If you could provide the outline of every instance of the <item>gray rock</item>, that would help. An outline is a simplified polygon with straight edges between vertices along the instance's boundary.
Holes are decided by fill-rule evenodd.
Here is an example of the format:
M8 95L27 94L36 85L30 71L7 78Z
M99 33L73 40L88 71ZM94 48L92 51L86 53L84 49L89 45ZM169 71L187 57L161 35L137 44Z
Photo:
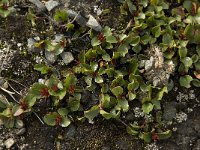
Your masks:
M20 128L19 129L24 127L24 124L22 120L17 120L15 126L16 128Z
M8 150L10 148L15 144L15 140L12 138L10 138L4 141L4 144Z
M130 146L126 141L120 140L116 142L117 148L118 146L120 150L126 150L130 149Z
M200 150L200 139L198 139L194 146L192 150Z
M17 129L16 135L20 135L19 136L24 134L26 132L26 128L22 128L18 130Z
M103 146L102 149L103 150L110 150L111 148L107 146Z
M58 2L53 0L48 0L50 1L45 2L45 5L48 11L50 11L54 9L55 7L59 6L59 3Z
M56 34L55 36L55 40L51 41L54 43L56 43L60 42L60 40L65 36L62 34Z
M101 25L100 25L96 19L91 15L89 15L89 19L87 23L86 24L86 25L96 31L100 32L102 29Z
M40 41L40 37L38 36L36 36L35 38L34 36L34 40L39 41Z
M44 4L39 0L29 0L29 2L33 3L35 5L37 5L35 6L39 9L38 10L42 12L42 11L46 10L46 8Z
M74 58L71 52L63 52L61 55L62 58L64 63L67 65L73 61L74 59Z
M150 60L146 60L145 63L145 71L148 71L152 68L154 60L153 57L150 57Z
M76 129L74 125L70 125L67 130L66 134L66 138L73 139L74 139L76 131Z
M167 121L172 121L172 119L176 117L176 113L177 111L175 106L174 103L171 103L167 104L164 108L164 110L163 119Z
M55 55L55 53L47 51L46 49L45 52L45 58L47 59L48 63L53 64L57 59L57 55Z
M0 86L4 86L2 85L7 81L2 77L0 77Z
M72 10L67 10L68 16L73 19L76 17L76 19L75 19L78 24L84 27L86 26L87 21L79 12L79 14L76 12Z
M28 44L27 45L29 51L33 51L34 50L36 41L32 38L29 38L27 41Z

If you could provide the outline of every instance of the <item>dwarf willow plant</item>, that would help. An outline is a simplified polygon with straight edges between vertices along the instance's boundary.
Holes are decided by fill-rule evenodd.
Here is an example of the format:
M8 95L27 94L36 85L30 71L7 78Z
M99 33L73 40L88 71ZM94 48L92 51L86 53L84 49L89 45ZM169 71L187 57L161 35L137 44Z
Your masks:
M11 11L11 7L9 5L9 0L1 0L0 3L0 16L4 18L5 18L9 15Z
M176 66L177 71L180 75L180 85L189 88L191 83L195 86L200 87L200 63L199 59L200 53L199 40L199 27L200 9L198 1L176 1L180 4L176 7L172 7L170 2L162 0L145 0L133 2L129 0L121 0L122 4L121 9L122 15L132 14L133 24L123 33L119 34L106 25L100 33L90 32L91 43L90 47L86 50L81 51L77 57L76 61L59 76L55 73L55 69L45 64L36 64L34 69L39 71L44 75L45 79L44 83L34 83L25 97L20 100L19 104L13 104L8 102L3 98L0 99L0 108L1 112L0 117L4 120L7 127L13 127L16 121L25 113L31 112L36 105L42 101L50 101L52 105L49 109L47 113L43 118L46 124L52 126L59 125L66 128L74 119L82 120L87 118L92 124L96 116L101 116L107 119L113 119L120 120L121 116L131 111L135 102L139 103L142 110L146 117L152 115L153 119L140 118L141 122L127 122L127 132L132 135L137 136L147 142L154 140L164 139L170 137L171 131L165 128L162 118L161 102L164 94L168 92L168 84L161 86L154 86L151 82L144 78L144 70L138 65L141 60L148 59L144 51L151 45L158 45L162 50L165 60L172 60ZM39 41L35 46L58 55L65 50L65 40L64 38L59 41L49 40ZM58 24L71 26L65 11L60 10L54 15L54 19ZM194 53L189 53L189 48L190 44L195 44L196 48ZM194 75L189 74L189 70L193 71Z

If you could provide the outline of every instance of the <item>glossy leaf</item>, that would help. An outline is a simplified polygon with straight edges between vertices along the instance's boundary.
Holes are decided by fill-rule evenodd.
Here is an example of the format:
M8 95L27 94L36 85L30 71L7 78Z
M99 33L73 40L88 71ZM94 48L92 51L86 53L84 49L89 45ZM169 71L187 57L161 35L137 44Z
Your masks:
M186 76L182 76L179 78L179 82L181 86L188 88L192 87L191 86L190 84L193 79L190 75L184 75Z
M181 60L181 61L185 66L187 68L191 67L193 63L192 59L190 57L186 57L182 59Z
M154 27L153 27L151 31L154 36L154 37L158 38L161 34L161 27L160 26L156 26Z
M97 46L101 44L101 41L96 38L98 37L94 37L93 39L92 37L91 44L93 46Z
M120 86L116 86L118 87L113 87L115 88L111 89L111 91L116 97L120 96L123 92L123 88Z
M55 118L59 115L55 112L48 114L45 115L43 119L46 124L51 126L55 126L56 125L56 121Z
M97 75L94 80L95 80L96 83L100 83L99 84L104 82L103 78L101 77L103 76Z
M162 140L170 138L172 134L172 131L171 130L167 130L167 131L159 133L156 133L156 135L157 135L159 140Z
M180 47L182 48L179 48L178 52L179 54L180 59L181 58L185 58L187 55L187 48L185 47Z
M90 123L92 123L94 118L97 116L98 116L98 115L100 111L99 107L97 105L93 106L93 107L86 111L84 111L84 116L88 119Z
M68 112L67 108L59 108L58 110L58 114L62 116L66 116L68 113Z
M129 133L131 135L135 136L139 134L139 129L140 127L136 125L132 124L129 124L126 128L127 133Z
M144 113L149 114L153 109L154 105L153 104L149 102L144 102L146 103L142 104L142 109Z
M129 109L129 105L127 100L125 99L119 99L118 102L117 106L114 108L118 110L122 110L123 112L127 112Z
M66 116L62 116L62 120L60 124L61 127L68 127L71 123L70 119Z
M112 114L109 113L103 110L100 110L100 114L106 119L107 119L107 120L112 118Z
M200 80L198 79L194 79L193 78L192 83L195 87L200 87Z
M44 64L36 64L34 67L34 69L41 72L41 74L46 74L50 72L51 70L51 69L48 65Z
M116 38L115 37L111 35L112 36L106 36L106 42L111 43L117 43L118 42Z

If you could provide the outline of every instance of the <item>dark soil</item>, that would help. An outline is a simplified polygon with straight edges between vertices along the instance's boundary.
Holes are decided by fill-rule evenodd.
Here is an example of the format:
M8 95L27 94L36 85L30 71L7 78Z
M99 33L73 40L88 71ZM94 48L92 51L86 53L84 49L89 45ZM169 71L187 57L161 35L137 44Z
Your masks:
M113 120L109 121L99 118L94 121L94 124L90 124L86 121L83 123L76 121L68 128L54 127L50 127L42 124L34 114L25 117L25 124L26 132L21 135L16 135L18 129L7 129L0 126L0 150L6 149L1 145L7 138L11 137L15 139L15 145L10 149L17 150L19 149L24 150L98 150L140 150L144 149L153 150L159 149L164 150L200 150L200 113L199 108L200 94L198 88L187 89L181 88L178 85L176 77L172 77L178 90L173 90L164 98L166 102L164 105L170 102L176 102L174 106L177 112L185 111L188 115L188 119L184 122L170 125L172 129L178 128L173 132L173 136L169 139L147 145L134 137L127 134L125 128L122 123ZM34 58L36 54L31 53L27 51L27 39L34 36L40 36L41 39L45 38L50 32L41 32L44 31L49 31L50 27L45 25L45 21L41 21L37 23L38 25L34 30L24 15L27 10L26 6L31 4L22 0L14 3L21 3L21 9L15 16L10 16L6 19L0 19L0 41L6 41L11 45L12 49L16 51L11 62L11 66L1 72L0 76L16 80L27 87L38 80L39 74L32 69L35 63ZM125 28L121 23L125 24L130 20L120 18L119 11L119 4L114 0L104 2L98 5L103 9L110 9L110 13L102 15L101 18L98 18L102 26L108 25L116 29ZM78 9L85 7L86 14L88 12L93 13L92 8L96 4L95 0L79 1L85 5L77 6L76 7L77 1L71 2L71 5ZM187 101L177 101L177 96L179 92L188 95L189 91L194 89L195 98ZM10 82L17 90L27 91L22 87L18 87L16 83ZM20 49L17 45L18 43L22 43L22 48ZM188 108L190 108L194 111L188 113Z

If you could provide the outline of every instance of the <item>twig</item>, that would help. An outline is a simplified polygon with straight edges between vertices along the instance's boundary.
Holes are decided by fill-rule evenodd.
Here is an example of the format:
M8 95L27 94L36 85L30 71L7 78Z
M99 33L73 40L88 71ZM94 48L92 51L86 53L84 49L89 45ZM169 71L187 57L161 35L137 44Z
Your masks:
M24 96L16 90L11 86L12 85L8 83L8 84L12 90L16 93L21 96Z
M71 41L75 41L75 40L84 38L86 36L90 34L87 32L86 33L81 36L82 37L72 38Z
M15 93L5 89L6 88L0 87L0 89L9 94L15 94Z
M39 120L43 125L44 123L42 120L34 110L33 113Z
M120 119L117 119L117 120L127 127L128 126L125 122Z
M8 80L13 81L14 82L24 87L25 88L29 88L27 87L21 83L13 79L5 79Z
M5 56L1 65L0 72L0 74L3 69L3 66L6 59L4 59L8 56L9 50L9 45L6 50L6 52Z
M80 13L80 10L70 23L73 24L76 20L77 18Z
M133 20L132 18L128 23L126 27L123 32L124 33L132 26Z

